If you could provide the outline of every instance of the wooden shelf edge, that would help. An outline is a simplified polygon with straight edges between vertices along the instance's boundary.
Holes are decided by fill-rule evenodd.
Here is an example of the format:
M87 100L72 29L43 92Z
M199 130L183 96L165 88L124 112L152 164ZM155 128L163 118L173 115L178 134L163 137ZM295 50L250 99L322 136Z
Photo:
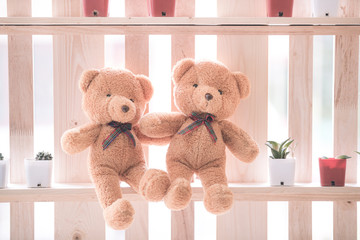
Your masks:
M360 201L360 186L356 185L348 185L344 187L324 187L312 185L298 185L291 187L273 187L263 184L230 184L230 187L234 194L234 199L238 201ZM0 189L0 202L45 202L49 201L53 202L70 201L98 201L93 187L91 184L56 184L51 188L26 188L22 185L10 185L9 188ZM133 201L144 201L140 195L127 186L126 186L122 188L124 198ZM192 187L193 195L191 200L198 201L202 201L203 197L203 188L196 182Z
M227 17L199 18L183 17L122 17L118 18L106 17L4 17L0 19L0 25L5 26L72 26L76 25L97 26L101 26L105 25L112 26L157 26L161 25L166 26L172 26L176 25L183 26L265 26L277 25L300 26L306 25L315 26L360 26L360 18L291 18L279 17L271 18L265 17L261 18Z

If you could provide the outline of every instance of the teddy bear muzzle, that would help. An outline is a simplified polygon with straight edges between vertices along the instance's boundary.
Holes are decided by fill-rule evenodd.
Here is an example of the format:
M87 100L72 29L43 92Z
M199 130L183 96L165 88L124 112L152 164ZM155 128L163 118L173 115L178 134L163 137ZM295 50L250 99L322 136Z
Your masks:
M194 104L198 109L197 108L198 111L210 113L216 115L217 111L221 110L222 104L222 98L217 89L210 87L206 86L202 87L199 86L194 92L192 97L193 99Z
M122 122L122 123L129 122L134 119L134 118L136 114L136 107L134 103L128 99L124 97L120 96L114 96L110 101L108 107L108 111L110 116L113 121Z

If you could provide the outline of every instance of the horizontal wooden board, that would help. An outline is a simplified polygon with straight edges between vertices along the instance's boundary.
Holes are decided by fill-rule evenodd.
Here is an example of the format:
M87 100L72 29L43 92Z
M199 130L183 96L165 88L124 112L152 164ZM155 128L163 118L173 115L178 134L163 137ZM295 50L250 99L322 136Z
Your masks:
M242 201L360 201L360 185L351 185L344 187L321 187L317 185L297 185L293 187L272 187L262 184L229 184L230 187L234 194L235 200ZM83 184L79 185L71 184L60 184L50 188L27 188L23 185L10 185L10 188L4 189L0 189L0 202L22 202L63 201L97 201L94 188L91 184ZM124 198L133 201L143 201L142 197L135 192L129 187L122 187ZM195 182L192 186L193 193L192 200L200 202L203 198L203 190L199 183Z

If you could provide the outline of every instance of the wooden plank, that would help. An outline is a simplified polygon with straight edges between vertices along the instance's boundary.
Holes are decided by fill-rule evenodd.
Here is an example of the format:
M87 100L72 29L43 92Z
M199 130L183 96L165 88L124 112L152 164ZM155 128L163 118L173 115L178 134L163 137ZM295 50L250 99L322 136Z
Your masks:
M54 65L54 99L55 159L54 165L55 169L55 181L64 183L79 182L90 182L87 170L87 151L73 156L69 156L62 151L60 143L61 136L65 130L81 125L89 121L85 116L81 108L81 100L82 96L78 88L78 81L83 70L90 68L101 68L104 64L104 35L98 35L87 36L76 33L68 36L62 35L53 37ZM105 226L101 210L98 203L74 202L65 203L59 202L55 202L55 239L105 239ZM59 1L53 0L53 16L81 16L80 4L79 1L73 0Z
M217 239L236 239L240 240L244 239L248 240L255 239L267 239L267 216L263 217L267 210L267 202L247 202L249 201L241 202L236 201L231 211L223 215L217 216ZM264 229L260 231L259 229Z
M360 2L357 0L340 0L339 3L339 17L359 17L360 15Z
M125 35L125 67L131 71L136 74L143 74L149 77L149 36L142 34L135 34L133 35ZM125 235L125 239L143 239L145 240L149 238L149 225L148 221L149 217L148 210L149 207L147 202L132 202L136 213L134 221L130 227L126 230ZM125 15L128 17L144 17L148 16L146 0L125 0ZM144 146L144 152L148 165L149 148Z
M174 240L193 240L194 238L194 201L191 201L188 207L185 209L181 211L172 211L171 214L171 239Z
M103 217L102 210L100 206L97 202L74 202L55 202L55 216L63 216L61 217L55 217L55 239L74 239L105 240L105 223Z
M335 201L333 204L333 210L334 228L334 232L333 234L334 240L351 239L356 239L357 237L357 202L355 201L340 201L342 202Z
M10 181L13 183L25 183L25 179L24 158L34 156L34 137L33 133L34 129L33 120L33 94L32 35L8 35L8 42L9 92L9 116L10 138ZM10 203L10 239L34 239L34 203ZM16 0L7 2L7 15L10 17L27 17L31 16L31 0L21 1L23 0ZM21 4L21 9L18 5Z
M293 240L312 239L312 202L310 201L290 201L289 204L289 240Z
M14 202L10 204L10 235L11 239L18 239L29 240L34 239L34 203L32 202L26 202L14 203Z
M252 164L244 164L237 159L227 150L227 165L226 172L229 182L267 182L267 151L264 144L267 139L267 109L268 83L267 79L268 75L268 36L240 36L236 35L230 36L218 35L217 44L217 54L218 60L228 66L231 71L240 71L247 75L251 82L251 94L249 98L242 100L236 111L233 115L230 120L250 134L259 145L260 153L257 159ZM239 203L235 201L234 206L229 213L223 216L219 216L217 220L217 239L266 239L267 235L267 202L247 203ZM266 17L266 6L265 1L229 0L218 0L218 17Z
M335 73L334 96L334 155L347 154L353 158L347 160L346 175L346 183L357 183L357 156L353 151L357 149L358 93L358 77L359 55L359 35L352 36L336 36L335 51ZM334 239L354 239L357 235L357 226L356 203L340 202L334 202Z
M137 34L141 35L158 34L164 35L169 34L185 34L208 35L214 35L218 34L225 35L303 35L360 35L360 27L351 25L339 26L313 26L309 25L301 26L274 25L268 26L248 25L250 26L236 25L223 26L219 25L199 26L195 25L183 26L169 26L165 25L157 26L136 26L114 26L110 25L89 26L75 26L71 25L65 26L0 26L0 34L19 35L25 35L29 34L40 35L61 35L68 36L80 34L91 35L96 35L103 34L112 35L129 34L127 35Z
M313 201L360 201L360 187L357 185L341 187L321 187L317 185L297 185L294 187L273 187L263 184L253 184L249 185L243 184L229 184L230 189L233 191L235 200L240 201L296 201L300 202ZM54 202L58 201L65 202L96 202L97 200L93 185L91 184L80 185L66 184L55 184L50 188L45 188L41 189L35 188L27 188L23 185L12 185L6 189L0 189L0 202L12 202L16 203L23 202ZM134 202L141 201L145 201L142 197L129 187L123 187L123 196L127 199ZM203 201L203 190L201 185L196 181L192 186L193 195L192 198L193 201Z

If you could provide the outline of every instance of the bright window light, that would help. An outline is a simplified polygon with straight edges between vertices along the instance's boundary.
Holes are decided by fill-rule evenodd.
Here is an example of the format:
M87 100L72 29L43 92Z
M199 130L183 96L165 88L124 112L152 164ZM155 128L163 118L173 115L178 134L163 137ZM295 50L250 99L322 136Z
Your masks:
M108 11L109 13L109 17L125 17L125 0L109 0L109 6Z
M268 240L287 240L288 238L288 225L289 227L288 218L288 202L268 202Z
M7 17L7 0L0 0L0 17Z
M333 202L312 202L312 239L324 239L328 240L333 239Z
M198 17L217 17L217 0L195 0L195 16Z
M5 157L10 158L10 152L9 135L10 137L9 128L9 100L8 69L8 37L5 35L0 35L0 87L1 85L0 92L0 136L0 151Z
M209 240L216 240L216 232L217 226L216 215L209 213L205 208L203 201L197 201L194 203L195 213L195 217L194 221L195 227L195 240L200 240L204 239Z
M52 1L48 0L32 0L32 16L35 17L52 17Z
M34 203L34 231L35 239L45 239L50 240L54 239L54 202L38 202Z
M105 232L106 230L106 240L124 240L125 238L125 230L115 230L110 227L106 225Z
M10 240L10 203L0 203L0 239L5 240Z
M217 59L217 36L215 35L196 35L195 38L195 59L198 60L211 60L216 61Z

